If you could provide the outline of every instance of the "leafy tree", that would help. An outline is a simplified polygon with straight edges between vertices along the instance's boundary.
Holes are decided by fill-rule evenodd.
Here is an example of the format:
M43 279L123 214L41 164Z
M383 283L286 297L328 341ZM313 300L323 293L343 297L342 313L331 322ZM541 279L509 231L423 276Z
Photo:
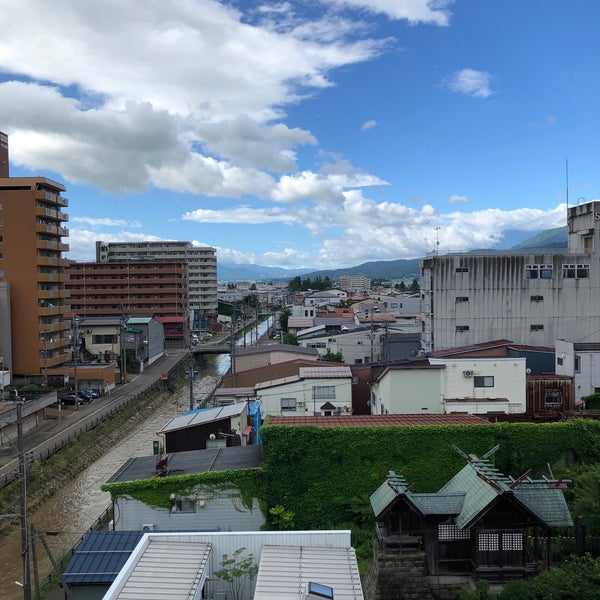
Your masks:
M249 290L253 291L257 290L257 288L256 283L252 283L250 287L249 286Z
M285 344L297 346L299 345L295 334L288 332L283 335L282 341L284 345Z
M321 359L325 361L336 362L344 362L343 354L341 350L336 352L332 352L330 348L328 348L325 354L321 356Z
M418 280L415 278L414 278L409 288L411 293L416 293L420 292L420 288Z
M277 505L269 509L270 525L276 530L290 530L294 529L294 513L285 509L282 505Z
M254 561L254 557L252 553L245 557L241 556L246 550L245 546L235 550L230 558L227 554L223 554L220 569L214 572L214 576L228 583L233 600L240 600L245 597L243 595L246 580L252 581L256 576L258 572L258 567Z
M573 486L565 490L565 496L570 506L573 515L582 516L586 525L586 530L589 535L600 535L600 465L596 464L592 465L575 467L568 471L568 476L573 482Z
M278 321L280 329L286 334L288 330L288 320L292 313L291 309L285 308L279 312Z

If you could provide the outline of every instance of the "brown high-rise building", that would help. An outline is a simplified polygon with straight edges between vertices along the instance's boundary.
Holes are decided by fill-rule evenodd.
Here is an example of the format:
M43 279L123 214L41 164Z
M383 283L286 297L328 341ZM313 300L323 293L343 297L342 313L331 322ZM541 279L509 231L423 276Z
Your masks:
M181 317L188 321L188 285L187 262L183 260L160 261L124 260L106 263L92 262L73 262L65 269L68 276L66 286L69 293L71 309L81 317L118 316L125 314L132 316L165 317Z
M64 274L65 261L61 254L69 250L61 239L68 236L68 230L62 225L69 220L63 209L68 206L68 200L61 195L66 189L62 184L43 177L6 177L0 177L0 322L3 326L0 336L0 354L4 359L4 366L12 371L13 377L46 375L49 368L67 361L71 358L70 324L63 316L69 309L65 295ZM8 158L8 149L1 148L0 153L0 164L4 157Z
M6 133L0 132L0 178L9 177L9 164L8 141L8 137Z

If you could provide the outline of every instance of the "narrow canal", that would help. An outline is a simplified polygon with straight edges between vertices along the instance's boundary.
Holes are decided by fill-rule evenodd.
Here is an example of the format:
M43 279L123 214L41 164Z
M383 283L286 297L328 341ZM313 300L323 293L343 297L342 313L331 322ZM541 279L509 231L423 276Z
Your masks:
M75 546L103 512L110 506L110 495L99 488L128 458L153 454L153 442L160 439L156 433L169 419L189 409L189 387L186 383L181 389L177 390L169 400L136 428L129 436L78 475L57 494L44 502L43 506L28 514L29 525L39 532L53 532L57 535L44 536L53 556L58 558ZM22 582L21 531L16 525L0 541L0 600L21 600L23 596ZM210 362L199 368L197 378L192 381L192 392L195 399L200 400L211 394L219 378L229 370L231 361L230 355L215 355ZM38 542L36 554L40 578L44 579L52 571L52 565L42 545ZM265 321L246 335L246 344L255 343L269 328ZM34 587L32 565L31 578L32 594ZM237 341L238 346L244 345L244 339Z

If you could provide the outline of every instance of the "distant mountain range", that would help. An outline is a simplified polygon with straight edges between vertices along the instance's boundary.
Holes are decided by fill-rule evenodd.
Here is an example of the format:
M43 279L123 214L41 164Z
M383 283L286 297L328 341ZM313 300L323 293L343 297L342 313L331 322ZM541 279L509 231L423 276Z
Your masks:
M218 280L223 282L232 281L269 281L276 282L287 281L297 276L314 278L318 276L322 278L327 277L334 281L344 274L365 276L375 280L385 279L389 280L408 279L419 277L419 259L401 259L389 261L377 261L367 262L357 266L347 268L315 271L308 269L289 269L248 264L218 263ZM567 248L568 231L566 226L543 231L533 236L523 239L523 233L515 230L508 230L503 233L503 243L494 249L486 249L486 252L494 251L539 249L558 250ZM470 253L475 253L481 250L474 250Z

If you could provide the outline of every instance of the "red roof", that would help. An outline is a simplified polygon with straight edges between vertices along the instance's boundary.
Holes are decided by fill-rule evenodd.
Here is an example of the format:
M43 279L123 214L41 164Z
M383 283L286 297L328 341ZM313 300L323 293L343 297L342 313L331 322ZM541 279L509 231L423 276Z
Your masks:
M162 317L154 317L155 320L160 323L183 323L187 321L187 317L183 316L166 316Z
M406 414L372 415L326 416L292 416L288 417L274 416L269 417L267 425L309 426L326 427L365 427L388 426L419 426L454 425L477 425L490 424L487 420L469 414L457 413L455 414Z

